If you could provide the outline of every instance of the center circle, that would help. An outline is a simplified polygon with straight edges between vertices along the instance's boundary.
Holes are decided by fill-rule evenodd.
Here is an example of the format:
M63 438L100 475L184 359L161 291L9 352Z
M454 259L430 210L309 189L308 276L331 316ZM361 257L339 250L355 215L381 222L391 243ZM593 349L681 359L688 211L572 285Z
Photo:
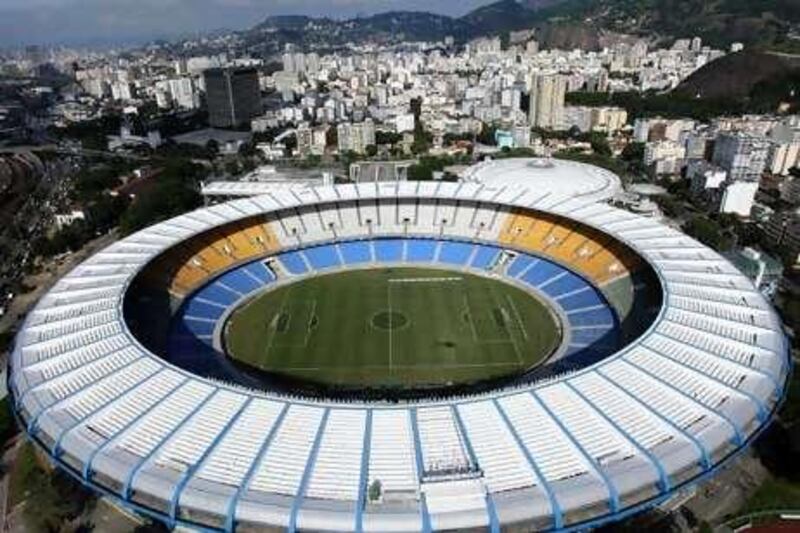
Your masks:
M550 305L534 294L497 276L441 268L393 267L334 270L290 280L251 297L230 313L223 327L222 343L226 356L236 367L273 388L284 383L289 390L307 389L338 391L381 390L405 391L441 389L500 381L527 373L554 354L562 343L560 318Z
M403 328L409 323L409 319L402 313L395 311L382 311L372 316L371 322L372 326L381 330L395 330Z

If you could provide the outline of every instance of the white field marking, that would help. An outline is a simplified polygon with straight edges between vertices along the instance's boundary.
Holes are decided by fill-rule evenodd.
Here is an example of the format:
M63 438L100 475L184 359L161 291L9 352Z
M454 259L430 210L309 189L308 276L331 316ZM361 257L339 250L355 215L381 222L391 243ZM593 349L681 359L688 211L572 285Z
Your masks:
M273 319L270 325L271 333L267 342L267 345L265 349L265 359L268 360L272 345L277 334L277 322L285 307L286 301L288 297L291 292L291 287L286 292L282 300L281 305L278 312ZM287 320L291 320L290 316Z
M306 334L304 338L303 347L307 347L310 336L312 332L311 326L314 318L317 306L317 301L315 298L312 302L312 307L309 316L306 328Z
M387 284L387 302L389 313L389 333L388 337L389 341L388 351L389 359L389 372L391 376L393 364L393 355L392 351L393 347L393 337L392 332L393 328L392 321L391 289L391 284Z
M465 309L467 316L467 320L470 326L473 335L473 339L476 344L479 344L480 342L478 338L477 331L474 322L472 318L472 312L471 307L469 304L468 298L466 294L464 294L464 299Z
M510 330L509 333L509 339L511 343L515 353L517 357L518 363L521 367L524 363L523 358L513 334ZM505 308L501 307L500 309L504 314L509 312ZM506 319L505 315L503 318Z
M395 278L387 280L390 283L435 283L452 282L463 281L463 277L423 277L419 278Z
M528 334L523 322L520 314L513 300L509 294L506 294L506 297L511 307L515 317L518 326L522 332L523 336L526 341L528 340Z
M473 336L474 343L477 345L511 345L514 350L517 360L517 362L499 363L493 363L473 364L467 366L518 366L523 364L522 358L518 348L515 343L513 337L509 334L507 339L486 339L482 340L478 338L478 336L474 321L472 319L472 310L466 294L465 293L464 298L468 320ZM495 296L493 288L492 290L491 288L493 297Z
M507 342L511 343L517 359L517 362L520 366L524 365L524 360L521 353L513 334L509 329L507 332L508 337ZM502 297L498 298L496 293L494 283L488 285L489 286L493 301L498 305L502 312L508 313L509 312L502 307ZM503 318L505 319L505 315Z
M296 304L302 304L302 308L296 313L283 313L288 316L286 324L286 331L289 331L291 325L293 320L296 321L302 317L302 310L311 307L311 311L306 326L305 334L302 342L290 342L280 341L278 346L282 348L290 348L307 347L308 342L311 333L310 324L317 305L317 299L311 300L297 300ZM275 335L277 337L277 330ZM281 310L283 312L285 308Z

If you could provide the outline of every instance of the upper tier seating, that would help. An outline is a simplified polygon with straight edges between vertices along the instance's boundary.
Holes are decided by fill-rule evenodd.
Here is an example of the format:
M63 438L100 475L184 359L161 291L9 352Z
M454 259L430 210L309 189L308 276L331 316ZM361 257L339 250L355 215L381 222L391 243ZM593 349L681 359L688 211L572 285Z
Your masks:
M377 203L373 201L355 204L346 202L312 210L292 209L251 218L214 229L189 239L163 255L145 273L156 285L167 286L174 295L183 297L209 278L239 263L272 254L288 247L303 247L305 251L285 256L284 266L293 274L336 267L343 263L421 261L431 260L458 265L470 262L482 269L496 260L491 248L475 249L471 245L455 242L438 246L428 239L394 240L378 240L373 243L341 242L336 248L312 247L320 241L358 239L407 235L438 235L456 240L487 239L553 259L579 272L600 286L620 278L639 268L639 259L623 245L612 240L596 230L556 216L533 212L499 211L489 206L476 206L442 202L433 204Z
M548 256L568 265L585 275L600 285L627 274L638 267L638 259L622 245L612 241L598 231L555 216L538 213L511 212L507 217L499 235L499 242Z
M255 257L264 255L279 248L280 244L264 216L251 218L209 231L182 243L164 254L144 273L156 284L165 284L173 294L182 297L211 277L235 264Z

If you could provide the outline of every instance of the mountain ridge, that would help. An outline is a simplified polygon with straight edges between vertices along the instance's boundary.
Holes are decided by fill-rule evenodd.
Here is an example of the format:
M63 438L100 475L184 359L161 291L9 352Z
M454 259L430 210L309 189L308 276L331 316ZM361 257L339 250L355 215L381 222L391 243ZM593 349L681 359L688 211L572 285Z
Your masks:
M707 43L719 47L727 47L732 41L741 41L750 46L769 48L778 45L800 48L800 41L787 38L792 30L800 28L800 3L795 0L762 0L756 3L745 0L613 0L499 0L477 8L462 16L456 17L419 11L392 11L341 20L325 17L318 18L301 15L270 16L250 29L240 32L251 46L275 53L288 43L298 43L318 48L346 46L351 43L374 42L384 44L397 44L407 41L440 41L450 35L460 42L484 36L503 35L515 30L533 28L538 30L537 38L543 47L596 46L601 32L636 34L664 42L677 38L699 36ZM268 46L261 41L267 33L272 41Z

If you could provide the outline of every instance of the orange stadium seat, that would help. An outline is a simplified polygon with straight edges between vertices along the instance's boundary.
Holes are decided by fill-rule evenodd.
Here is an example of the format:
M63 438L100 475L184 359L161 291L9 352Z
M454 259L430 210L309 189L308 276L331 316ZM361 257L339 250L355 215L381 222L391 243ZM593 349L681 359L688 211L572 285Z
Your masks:
M507 217L500 232L498 240L503 243L515 246L556 259L588 277L598 284L604 284L628 273L636 267L636 257L628 252L623 246L617 245L611 247L610 241L597 231L550 215L512 212Z
M159 272L158 279L154 278L150 283L157 286L167 286L171 292L177 296L183 296L205 280L238 262L254 259L280 247L279 242L263 217L255 217L242 222L213 230L192 240L185 242L159 259L161 267L148 269L148 272Z

